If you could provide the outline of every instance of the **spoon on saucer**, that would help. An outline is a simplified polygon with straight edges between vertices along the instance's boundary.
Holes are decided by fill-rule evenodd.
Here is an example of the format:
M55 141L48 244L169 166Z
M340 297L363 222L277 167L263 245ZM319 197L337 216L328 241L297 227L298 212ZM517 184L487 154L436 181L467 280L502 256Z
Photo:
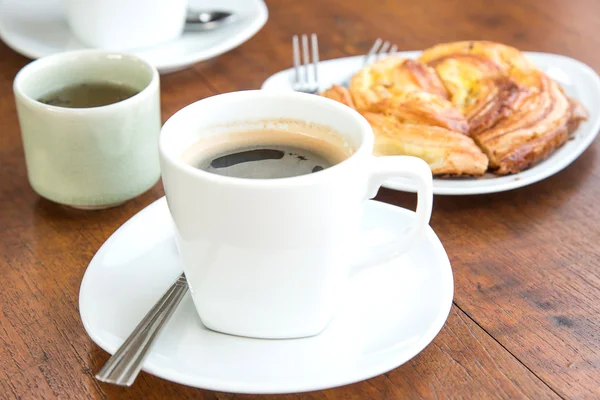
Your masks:
M130 335L96 375L97 380L123 386L131 386L139 373L152 345L163 327L174 313L189 288L186 278L183 273L171 286L160 299L146 315Z
M212 10L198 10L188 9L186 17L186 24L185 29L189 31L206 31L215 29L224 24L230 22L235 19L235 14L226 11Z

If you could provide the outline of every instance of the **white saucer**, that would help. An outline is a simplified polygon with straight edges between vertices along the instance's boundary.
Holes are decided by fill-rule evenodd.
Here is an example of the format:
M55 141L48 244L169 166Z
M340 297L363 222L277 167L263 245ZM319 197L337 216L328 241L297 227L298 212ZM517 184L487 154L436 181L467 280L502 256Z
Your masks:
M268 15L267 8L262 0L190 0L190 7L200 9L215 9L233 11L239 16L237 20L218 29L208 32L186 32L178 39L155 47L134 51L135 54L145 59L153 65L162 73L168 73L185 68L195 63L215 57L237 47L257 33L267 21ZM44 56L64 51L88 48L74 38L67 24L61 0L0 0L0 38L11 48L24 56L35 59Z
M315 337L290 340L266 340L243 338L209 331L202 325L188 294L158 339L144 365L144 370L162 378L187 385L212 390L243 393L279 393L317 390L351 383L369 378L393 369L411 359L433 340L443 325L450 311L453 295L453 277L447 253L430 227L423 238L410 252L395 260L357 273L351 281L346 298L334 319L324 332ZM144 209L121 227L111 236L92 259L81 284L79 303L83 325L94 342L111 354L115 351L160 296L182 271L176 248L172 221L164 197ZM379 202L367 201L363 226L364 243L387 239L397 224L407 224L414 216L413 212Z
M527 56L541 69L560 84L568 95L581 101L586 107L590 114L589 120L581 124L571 140L551 155L548 159L529 169L517 174L500 177L489 173L480 178L434 178L433 190L436 195L465 195L501 192L529 185L553 175L568 166L586 150L596 137L600 128L600 78L594 70L577 60L564 56L546 53L526 52ZM319 78L322 91L334 84L347 84L351 76L362 67L364 56L357 56L324 61L319 64ZM288 91L293 90L291 84L292 71L288 69L274 74L263 83L262 89ZM385 183L385 187L397 190L415 192L415 186L407 179L398 178ZM399 54L407 58L418 58L420 51L399 52Z

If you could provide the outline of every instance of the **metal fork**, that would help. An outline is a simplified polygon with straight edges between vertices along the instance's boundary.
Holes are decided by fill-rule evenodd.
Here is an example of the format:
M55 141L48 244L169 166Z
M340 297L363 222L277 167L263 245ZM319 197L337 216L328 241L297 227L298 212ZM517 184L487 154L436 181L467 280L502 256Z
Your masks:
M398 48L395 44L393 45L388 41L384 41L380 38L378 38L373 45L364 59L363 65L365 66L385 56L393 55L397 52Z
M293 90L306 93L317 93L319 89L318 74L319 54L317 36L314 32L311 36L311 45L309 49L308 35L305 34L301 35L302 49L302 61L301 63L300 40L298 35L294 35L292 39L293 47L293 55L294 71L292 79L292 86ZM310 60L310 53L312 53L312 63Z

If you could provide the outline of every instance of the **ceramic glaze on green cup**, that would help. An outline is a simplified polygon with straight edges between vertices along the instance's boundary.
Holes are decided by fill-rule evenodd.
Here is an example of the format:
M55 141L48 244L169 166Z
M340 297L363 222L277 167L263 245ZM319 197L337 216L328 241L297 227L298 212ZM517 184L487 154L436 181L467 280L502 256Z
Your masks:
M16 76L13 87L24 148L29 181L33 189L41 196L55 202L82 209L99 209L115 206L137 196L152 187L160 177L158 154L158 138L161 127L159 77L157 70L145 61L132 55L94 50L84 50L57 54L39 59L25 66ZM65 87L82 83L106 83L126 85L138 91L133 97L104 106L85 108L68 108L44 104L38 101L42 96Z

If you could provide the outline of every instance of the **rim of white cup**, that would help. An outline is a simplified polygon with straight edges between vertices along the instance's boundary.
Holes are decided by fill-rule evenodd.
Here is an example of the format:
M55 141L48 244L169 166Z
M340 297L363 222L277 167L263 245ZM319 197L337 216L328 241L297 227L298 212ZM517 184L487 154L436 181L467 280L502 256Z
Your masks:
M31 106L36 107L40 107L57 112L74 113L72 114L104 112L108 109L114 109L120 107L128 107L133 103L141 100L153 92L158 88L160 79L158 71L155 67L140 57L132 54L123 52L92 49L85 49L59 53L40 58L29 63L22 68L17 74L14 79L13 86L13 92L21 100ZM117 102L102 106L79 108L73 108L50 105L43 103L32 97L27 95L22 87L24 81L40 70L48 67L63 64L69 61L76 62L75 59L83 57L102 57L123 59L141 64L151 72L151 77L149 83L141 90L131 97Z
M159 139L159 149L160 157L177 168L188 174L207 181L225 184L235 184L239 186L272 188L276 186L304 185L317 183L330 179L332 174L336 174L341 169L357 162L359 157L366 153L371 157L374 140L371 126L365 118L355 110L334 100L318 95L296 92L275 92L260 90L245 90L215 95L195 102L179 110L168 119L162 127ZM343 161L316 173L283 178L265 179L254 179L224 176L201 170L188 164L181 158L181 154L174 154L164 149L167 133L172 130L171 125L177 124L179 119L183 118L194 109L201 109L206 103L221 103L224 108L230 100L246 100L250 101L257 96L264 98L274 98L284 101L288 99L299 99L303 101L320 102L324 108L331 109L348 119L352 119L362 133L361 141L353 153ZM301 122L313 123L315 121L307 121L285 116L280 116L284 118L295 119ZM334 132L338 131L332 128Z

